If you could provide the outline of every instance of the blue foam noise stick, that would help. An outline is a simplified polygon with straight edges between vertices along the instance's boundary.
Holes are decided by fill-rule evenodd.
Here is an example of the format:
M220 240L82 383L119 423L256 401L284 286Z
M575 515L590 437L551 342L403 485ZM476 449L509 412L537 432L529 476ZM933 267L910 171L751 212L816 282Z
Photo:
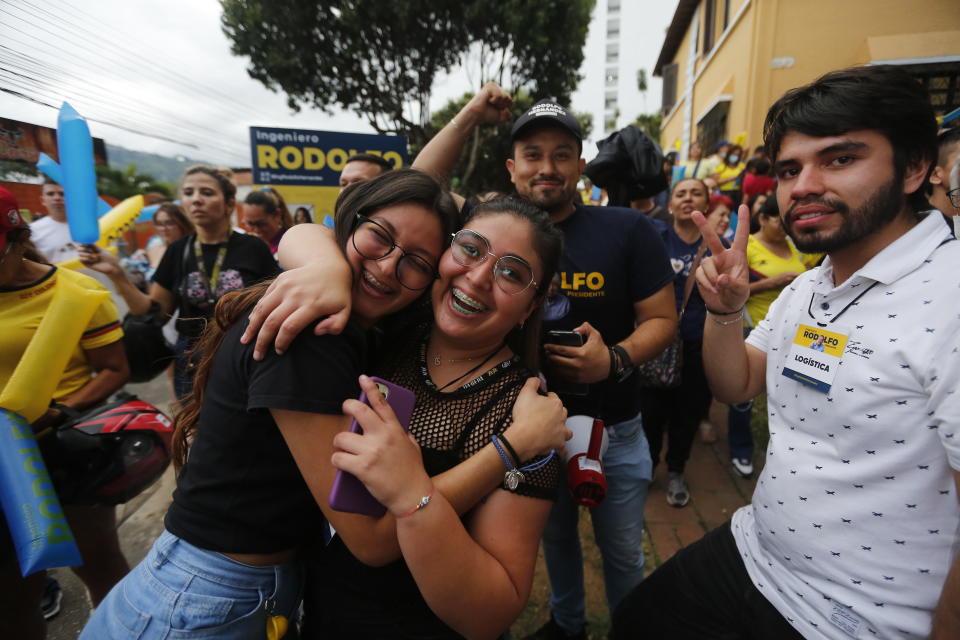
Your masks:
M39 152L37 164L37 168L57 183L63 186L63 175L59 164L49 156L43 152ZM97 211L98 217L102 216L111 210L113 206L102 198L98 197L97 202Z
M58 119L58 149L60 157L68 225L70 230L71 238L74 242L85 244L94 244L100 237L97 212L96 176L94 169L93 143L86 121L65 101L61 108Z
M156 212L159 209L160 205L151 205L143 208L140 215L137 220L136 223L146 222L152 220L153 216Z
M24 417L0 407L0 502L13 540L23 577L46 568L81 565L82 560L73 535L68 525L40 452L30 424Z

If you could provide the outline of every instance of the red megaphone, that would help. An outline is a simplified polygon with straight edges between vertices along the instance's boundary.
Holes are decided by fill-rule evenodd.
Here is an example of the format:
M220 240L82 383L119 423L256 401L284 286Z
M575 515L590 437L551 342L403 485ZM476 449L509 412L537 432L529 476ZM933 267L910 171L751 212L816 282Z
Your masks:
M566 423L574 435L567 444L567 472L568 486L576 502L587 507L596 507L602 502L606 494L607 486L601 458L606 448L607 438L604 422L599 418L592 419L587 416L572 416Z

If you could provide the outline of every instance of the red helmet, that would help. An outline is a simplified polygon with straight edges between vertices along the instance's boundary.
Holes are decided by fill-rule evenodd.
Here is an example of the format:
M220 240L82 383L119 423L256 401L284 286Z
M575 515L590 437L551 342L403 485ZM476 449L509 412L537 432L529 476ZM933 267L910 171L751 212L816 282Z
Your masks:
M111 402L70 420L51 435L41 439L40 445L44 458L60 499L65 504L83 504L114 505L126 502L142 492L162 475L170 461L173 422L154 406L127 393Z

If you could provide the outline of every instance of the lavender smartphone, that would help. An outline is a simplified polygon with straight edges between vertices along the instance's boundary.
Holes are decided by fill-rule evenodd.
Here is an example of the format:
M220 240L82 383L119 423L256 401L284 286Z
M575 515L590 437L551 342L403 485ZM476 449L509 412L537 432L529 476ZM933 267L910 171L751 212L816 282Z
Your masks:
M329 496L329 505L335 510L380 517L385 513L386 508L374 498L360 480L353 475L342 470L338 470ZM370 377L393 410L400 424L404 429L408 429L416 398L414 393L407 389L376 377ZM353 419L350 428L351 432L362 434L362 427ZM362 392L359 398L361 402L369 404L365 392Z

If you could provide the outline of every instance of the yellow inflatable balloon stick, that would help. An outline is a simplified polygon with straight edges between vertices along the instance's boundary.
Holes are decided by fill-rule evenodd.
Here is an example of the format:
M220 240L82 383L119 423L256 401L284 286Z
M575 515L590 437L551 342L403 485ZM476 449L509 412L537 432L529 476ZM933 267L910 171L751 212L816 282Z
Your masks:
M53 298L33 337L9 380L0 393L0 407L24 417L31 424L46 412L68 361L96 309L110 295L108 291L86 289L79 284L65 278L57 277Z
M101 247L106 248L116 254L116 248L109 245L124 232L135 224L145 204L142 195L136 195L122 201L98 220L100 237L96 244ZM77 257L57 264L58 267L70 269L80 269L84 266Z

